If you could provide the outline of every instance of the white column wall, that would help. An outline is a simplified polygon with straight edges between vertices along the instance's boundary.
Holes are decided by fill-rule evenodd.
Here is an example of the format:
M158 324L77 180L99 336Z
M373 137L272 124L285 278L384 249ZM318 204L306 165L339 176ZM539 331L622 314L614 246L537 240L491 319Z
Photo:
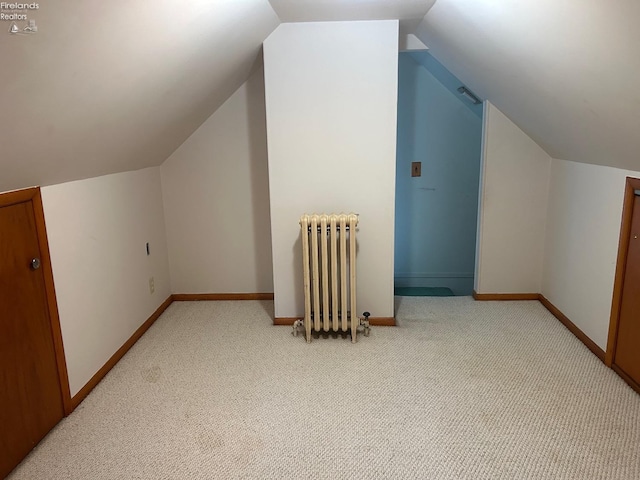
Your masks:
M304 314L299 218L302 213L354 212L359 214L358 247L358 314L368 309L374 317L391 317L394 313L393 289L395 175L397 96L398 21L384 21L281 24L264 43L267 127L275 302L275 317L300 317Z

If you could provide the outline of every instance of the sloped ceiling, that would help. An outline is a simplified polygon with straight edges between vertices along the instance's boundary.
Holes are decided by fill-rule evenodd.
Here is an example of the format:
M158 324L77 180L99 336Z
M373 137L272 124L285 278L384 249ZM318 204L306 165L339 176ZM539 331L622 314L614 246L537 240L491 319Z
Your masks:
M640 76L640 31L635 24L640 17L640 2L633 0L592 1L574 0L436 0L388 0L196 0L178 3L167 0L60 1L43 3L30 17L37 21L37 35L9 35L9 22L0 21L0 192L36 184L45 185L160 164L245 81L258 58L262 42L283 21L307 21L400 19L403 32L413 31L430 49L430 53L479 96L490 100L554 157L640 171L640 92L635 85Z
M636 0L586 1L582 0L438 0L416 30L416 35L430 48L430 53L481 97L490 100L554 158L612 166L639 171L640 167L640 56L637 51L640 44L640 3Z
M57 0L53 2L40 2L40 8L28 16L36 20L38 33L30 35L12 35L8 33L10 22L0 21L0 146L0 191L38 184L45 185L160 164L245 81L260 51L262 41L281 23L267 0L194 0L187 2L163 0L86 0Z
M41 2L38 11L29 12L29 18L37 21L38 33L29 35L9 35L10 22L0 21L0 138L0 192L34 185L45 185L159 165L245 81L258 59L262 42L281 22L299 18L312 21L332 20L403 19L417 26L435 0L319 0L281 1L255 0L193 0L186 2L163 0L58 0L54 2ZM18 22L21 29L27 22Z

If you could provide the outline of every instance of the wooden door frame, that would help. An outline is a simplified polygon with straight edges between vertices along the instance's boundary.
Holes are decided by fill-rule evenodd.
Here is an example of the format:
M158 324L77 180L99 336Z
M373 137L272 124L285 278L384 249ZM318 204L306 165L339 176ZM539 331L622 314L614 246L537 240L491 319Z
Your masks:
M605 358L605 364L620 373L614 364L615 352L616 348L623 288L631 230L633 209L635 196L634 190L640 190L640 179L627 176L626 181L620 235L612 302L607 347Z
M65 357L53 276L41 194L39 186L4 193L0 193L0 208L31 201L33 207L40 254L41 265L44 278L46 298L56 361L61 394L65 416L72 412L72 407L67 367Z

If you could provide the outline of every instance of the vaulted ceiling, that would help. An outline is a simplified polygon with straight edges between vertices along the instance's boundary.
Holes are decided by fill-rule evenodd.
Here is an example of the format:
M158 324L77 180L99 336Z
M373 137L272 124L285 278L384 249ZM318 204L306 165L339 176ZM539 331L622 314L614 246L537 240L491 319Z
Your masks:
M193 0L186 2L163 0L57 0L40 4L40 8L31 15L37 21L38 33L29 35L9 35L9 22L0 21L0 57L2 64L0 75L0 191L36 184L45 185L160 164L246 80L260 51L262 42L281 22L267 0Z
M396 19L403 20L422 19L436 0L270 0L271 4L280 18L282 22L336 21Z
M634 0L589 1L579 0L213 0L195 0L177 3L169 0L62 0L40 4L40 9L28 14L37 21L38 34L8 34L10 22L0 21L0 60L0 191L38 184L45 185L160 164L245 81L258 60L262 42L281 22L343 20L400 19L403 31L413 31L430 49L430 53L476 93L494 103L554 157L640 170L640 136L635 132L640 122L640 94L634 84L640 77L640 58L635 51L640 42L640 30L634 27L640 15L640 4Z
M553 157L580 162L614 166L640 172L640 90L636 82L640 81L640 27L640 2L632 0L438 0L414 33L430 48L430 53L478 95L491 101Z

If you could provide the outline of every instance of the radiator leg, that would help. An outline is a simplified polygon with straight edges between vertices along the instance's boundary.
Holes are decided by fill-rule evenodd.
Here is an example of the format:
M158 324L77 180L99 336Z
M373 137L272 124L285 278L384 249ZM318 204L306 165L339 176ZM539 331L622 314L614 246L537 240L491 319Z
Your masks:
M299 319L293 323L293 336L297 337L298 333L298 329L303 325L303 320Z
M351 317L351 339L352 343L356 343L357 341L357 331L359 324L359 319Z
M311 319L309 319L305 318L304 324L305 328L305 335L306 341L307 343L311 343L312 338L311 333Z

